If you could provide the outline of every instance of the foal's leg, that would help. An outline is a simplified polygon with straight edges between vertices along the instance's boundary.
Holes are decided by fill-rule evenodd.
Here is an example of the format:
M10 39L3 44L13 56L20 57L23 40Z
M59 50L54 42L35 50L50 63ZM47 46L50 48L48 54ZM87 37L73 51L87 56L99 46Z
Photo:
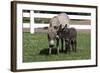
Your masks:
M70 50L71 46L70 41L65 41L65 45L66 53L69 53L70 55Z
M75 45L74 40L71 40L71 48L74 53L75 50Z
M59 54L59 39L57 37L56 42L57 40L56 44L57 50L57 54Z
M65 42L65 49L67 53L68 51L68 46L66 40Z
M68 50L69 54L70 54L72 46L71 44L71 40L69 40L68 45Z
M77 43L76 40L73 40L72 47L72 51L75 52L76 52Z
M64 50L63 42L64 43L63 38L61 38L61 39L61 48L63 52Z
M75 39L74 46L75 50L74 51L76 52L77 45L77 41Z

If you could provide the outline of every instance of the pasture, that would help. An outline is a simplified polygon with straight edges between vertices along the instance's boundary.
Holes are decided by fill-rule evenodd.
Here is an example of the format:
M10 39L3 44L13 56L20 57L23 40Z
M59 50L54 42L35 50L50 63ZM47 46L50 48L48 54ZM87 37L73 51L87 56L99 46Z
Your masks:
M56 54L56 49L53 49L52 54L50 55L48 55L48 45L47 34L44 32L37 32L33 34L30 34L30 32L23 32L23 62L32 62L47 61L55 61L70 60L79 60L90 59L91 57L91 37L90 39L91 35L90 32L82 31L83 32L78 32L77 39L77 51L76 53L74 52L69 53L71 54L67 53L61 52L58 54Z

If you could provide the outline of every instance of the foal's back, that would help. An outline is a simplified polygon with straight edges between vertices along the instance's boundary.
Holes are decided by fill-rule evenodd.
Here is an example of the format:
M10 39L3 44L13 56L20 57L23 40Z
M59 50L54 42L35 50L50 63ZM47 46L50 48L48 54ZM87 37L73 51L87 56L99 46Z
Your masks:
M70 39L76 39L77 33L76 29L74 28L69 28L69 35Z

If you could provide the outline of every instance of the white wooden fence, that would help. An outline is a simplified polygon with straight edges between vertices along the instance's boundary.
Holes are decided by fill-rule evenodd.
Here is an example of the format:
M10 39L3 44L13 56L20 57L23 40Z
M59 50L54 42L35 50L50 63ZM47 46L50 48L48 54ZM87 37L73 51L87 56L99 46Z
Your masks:
M38 24L34 23L34 19L35 17L40 18L51 18L57 15L55 14L48 14L38 13L34 13L33 9L32 11L31 9L30 13L27 13L23 12L23 17L30 17L30 23L23 23L23 28L30 28L30 33L34 33L34 28L44 27L48 27L50 25L48 24ZM80 19L91 20L91 16L87 16L77 15L68 15L70 19ZM70 27L73 27L77 29L91 29L91 25L86 24L84 25L80 25L74 24L76 25L70 25Z

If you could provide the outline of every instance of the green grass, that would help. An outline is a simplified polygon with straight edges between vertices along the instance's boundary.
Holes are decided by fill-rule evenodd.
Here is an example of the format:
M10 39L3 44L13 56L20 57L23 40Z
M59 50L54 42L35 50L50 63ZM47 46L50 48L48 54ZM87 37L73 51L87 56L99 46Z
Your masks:
M23 62L31 62L46 61L54 61L69 60L77 60L90 59L91 57L91 51L90 53L91 49L90 49L91 47L90 42L91 44L90 33L84 32L78 32L77 41L77 51L76 53L72 52L70 54L66 53L62 53L62 52L59 54L54 53L50 55L48 55L48 47L47 34L45 33L38 33L32 34L24 32L23 35ZM55 49L54 51L56 51Z

